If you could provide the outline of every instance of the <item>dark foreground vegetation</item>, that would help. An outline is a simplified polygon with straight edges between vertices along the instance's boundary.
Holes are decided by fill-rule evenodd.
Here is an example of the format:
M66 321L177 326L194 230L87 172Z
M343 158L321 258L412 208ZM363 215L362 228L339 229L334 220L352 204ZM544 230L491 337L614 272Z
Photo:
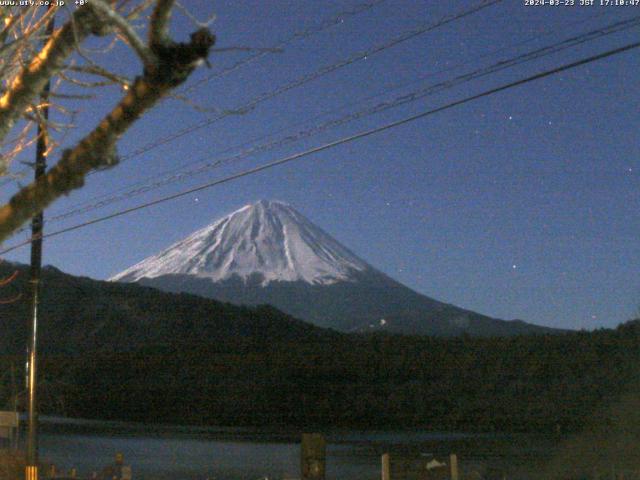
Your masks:
M609 406L638 390L640 363L640 321L630 322L614 330L500 338L434 338L385 335L361 336L342 334L312 327L268 307L240 308L188 295L173 295L134 285L121 285L76 278L48 268L43 298L42 317L41 407L44 412L78 417L195 424L321 426L551 432L580 430L598 415L600 425L615 421L606 418ZM11 403L12 383L22 386L27 303L21 302L2 307L3 329L0 362L0 403ZM16 291L25 288L23 279L10 286Z
M273 342L266 338L254 338L220 344L194 343L152 347L129 353L104 353L75 356L46 356L45 374L54 382L61 381L52 393L68 415L132 420L234 425L286 424L291 425L332 425L354 427L409 427L433 429L553 431L557 428L576 431L603 405L616 401L637 377L640 357L638 353L639 325L632 324L613 332L601 332L549 337L523 337L507 339L470 339L444 340L379 336L370 338L337 337L289 342Z

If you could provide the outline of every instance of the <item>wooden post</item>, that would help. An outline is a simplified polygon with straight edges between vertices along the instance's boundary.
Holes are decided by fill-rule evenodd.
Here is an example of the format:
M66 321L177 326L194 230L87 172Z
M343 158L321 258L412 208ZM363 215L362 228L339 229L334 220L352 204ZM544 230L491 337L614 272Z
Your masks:
M33 216L31 224L32 230L30 268L31 310L28 356L28 386L27 409L28 416L25 476L26 480L38 480L38 439L37 435L38 419L38 406L36 398L37 386L37 328L39 312L42 255L43 211ZM36 157L34 167L36 181L46 173L47 153L49 146L49 126L45 123L49 117L49 98L51 86L51 82L49 78L40 93L40 98L42 121L38 121L36 149ZM54 2L48 2L48 12L51 14L46 26L44 43L48 44L54 33Z
M384 453L381 458L381 466L382 470L381 475L381 480L391 480L390 465L390 457L389 453Z
M131 466L126 465L122 467L121 476L121 480L132 480L132 473Z
M326 467L326 442L324 436L316 433L302 435L301 454L301 474L302 480L324 480Z
M451 454L450 457L450 470L451 480L459 480L457 455L455 454Z

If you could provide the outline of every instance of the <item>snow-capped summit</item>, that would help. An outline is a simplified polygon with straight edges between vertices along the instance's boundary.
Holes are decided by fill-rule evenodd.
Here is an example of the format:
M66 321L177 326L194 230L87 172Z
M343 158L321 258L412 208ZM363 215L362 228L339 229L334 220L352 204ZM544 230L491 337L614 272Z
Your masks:
M166 275L187 275L209 279L216 282L237 276L243 279L256 275L261 275L263 285L276 281L294 282L299 281L317 285L326 285L350 279L352 273L372 268L285 202L261 200L256 203L245 206L169 247L165 250L140 262L110 279L116 281L134 282L146 278L150 279Z
M169 292L188 293L227 302L246 305L270 304L296 318L305 320L319 326L345 332L381 330L398 333L444 336L466 334L487 336L545 332L549 329L517 321L506 321L495 319L427 297L403 285L366 263L286 203L262 200L238 210L115 276L110 280L137 283Z

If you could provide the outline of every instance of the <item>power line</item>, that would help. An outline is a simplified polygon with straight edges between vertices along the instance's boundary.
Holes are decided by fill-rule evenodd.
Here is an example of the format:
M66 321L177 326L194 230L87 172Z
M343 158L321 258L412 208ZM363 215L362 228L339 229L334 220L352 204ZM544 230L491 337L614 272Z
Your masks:
M257 105L340 69L358 62L424 34L478 12L488 7L499 3L504 0L484 0L479 4L454 14L445 15L439 20L405 32L387 42L383 43L364 51L358 52L338 62L323 67L316 71L302 76L273 90L261 94L244 104L240 106L205 120L184 128L167 136L156 139L122 157L121 163L185 136L233 115L247 113L253 110Z
M371 129L318 146L223 178L212 182L133 207L49 233L41 236L42 239L53 237L121 216L185 196L200 191L263 171L271 168L291 162L322 151L404 125L426 117L512 88L615 55L640 47L640 41L608 51L518 80L447 104L443 106L414 115ZM30 243L32 238L0 251L0 255L8 253Z
M123 163L177 139L220 121L232 115L249 112L261 103L337 70L362 60L393 47L399 44L478 12L488 7L502 2L504 0L484 0L480 3L457 13L445 15L439 20L405 32L391 40L365 51L358 52L336 63L324 67L316 71L298 78L271 91L264 93L240 106L166 136L157 139L121 157L119 163ZM354 10L350 14L355 14L365 10L365 6ZM386 0L378 0L365 5L374 6ZM299 34L302 39L310 34ZM93 175L99 171L92 171L87 175Z
M259 52L235 63L219 72L214 73L190 85L186 88L182 89L181 93L186 93L193 90L203 84L215 79L220 78L277 50L280 50L295 41L305 39L330 28L344 23L344 17L354 16L364 12L386 1L387 0L375 0L368 3L357 5L351 9L340 12L334 16L321 22L317 25L308 28L302 31L295 32L284 39L271 48L271 51L265 51Z
M237 62L223 70L212 74L180 90L178 93L183 94L189 92L203 84L215 79L223 77L234 71L267 55L282 51L282 49L295 41L305 39L322 32L330 28L344 23L344 17L355 16L371 9L388 0L373 0L369 2L357 5L350 9L341 11L329 18L325 19L318 24L301 31L297 31L287 37L274 46L266 49L262 49L246 58ZM21 177L30 171L30 169L24 169L15 174L16 177ZM9 183L14 179L7 179L0 182L0 187Z
M156 148L215 123L231 115L248 112L252 110L259 104L346 66L350 65L428 32L478 12L488 7L502 2L504 0L484 0L480 4L454 14L445 15L439 21L410 30L392 39L369 50L357 53L339 62L326 66L319 70L301 77L272 91L264 93L245 104L230 111L224 112L216 116L178 131L149 143L120 158L120 163L130 160ZM99 170L88 172L89 176L99 172ZM371 2L375 5L385 0Z
M65 218L70 214L84 212L77 212L77 209L89 205L90 208L96 203L89 203L105 198L109 199L113 198L113 193L127 190L140 185L145 186L150 181L179 171L190 165L195 165L206 161L211 157L207 156L205 158L179 166L163 172L154 176L114 190L110 193L97 196L87 202L81 203L73 210L61 214L50 219L50 221ZM304 124L345 108L382 95L392 91L417 82L413 80L408 82L385 89L381 92L366 97L354 102L350 102L341 106L321 113L302 123ZM226 153L238 148L263 139L286 130L293 126L298 126L302 122L295 122L268 134L241 143L225 149L218 153ZM465 62L443 69L437 72L430 73L426 76L422 76L419 80L420 81L433 76L450 71L470 63L471 62ZM538 35L517 44L495 50L478 58L484 58L490 55L528 42L544 35ZM581 23L586 20L582 20L574 23ZM601 13L593 17L603 15ZM339 14L336 18L341 18ZM128 155L132 158L133 154ZM298 34L293 35L295 38Z
M633 27L640 25L640 16L620 21L598 29L528 52L458 76L451 79L439 82L364 109L338 118L329 120L291 135L245 149L231 155L186 171L183 166L167 173L174 173L151 183L147 182L135 187L131 186L123 193L116 195L112 194L88 204L83 204L51 218L49 222L62 220L106 206L194 176L206 172L223 165L238 160L301 140L353 121L422 99L426 97L494 73L559 52L583 43ZM208 156L190 164L200 164L212 157ZM374 98L380 95L373 95L366 99Z

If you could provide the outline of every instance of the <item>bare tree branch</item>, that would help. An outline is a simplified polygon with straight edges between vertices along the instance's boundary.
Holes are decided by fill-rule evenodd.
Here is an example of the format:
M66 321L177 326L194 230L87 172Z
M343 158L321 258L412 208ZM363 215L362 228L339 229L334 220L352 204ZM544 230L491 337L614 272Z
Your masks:
M11 275L7 277L0 280L0 287L4 287L10 284L15 281L19 274L19 271L15 270ZM10 298L6 299L0 299L0 304L9 304L13 303L17 301L22 297L22 293L20 292Z
M59 162L37 181L21 189L8 203L0 208L0 242L4 241L15 230L58 198L83 185L86 174L92 170L108 168L117 164L116 143L123 133L145 112L172 89L184 82L197 65L206 59L216 38L206 29L200 29L192 34L190 43L175 43L166 38L162 45L156 45L157 65L152 69L145 68L143 75L137 78L132 86L116 107L101 121L99 125L73 148L64 151ZM163 14L163 9L156 8L153 17L164 23L169 16ZM171 4L173 2L160 0L157 5ZM152 24L149 29L155 30L158 25ZM47 62L47 57L41 60L43 64ZM58 33L53 40L60 38ZM70 42L74 43L72 33Z
M131 85L131 81L127 78L109 71L97 65L81 66L75 65L71 65L65 69L73 71L80 73L102 77L110 81L110 82L105 83L111 85L116 84L122 86L127 86L127 87Z
M134 20L141 16L142 13L152 5L153 0L144 0L127 13L125 16L129 21Z
M22 298L22 292L18 293L13 297L8 299L4 299L0 300L0 304L6 305L4 304L10 304L14 303L18 301Z
M230 47L216 48L212 50L219 53L234 52L253 52L278 53L282 53L285 51L281 48L268 48L250 47L246 47L239 46L235 47Z
M168 29L171 12L174 4L174 0L158 0L152 14L150 23L151 23L149 31L149 45L153 48L157 45L162 45L170 41Z
M54 93L49 94L52 98L61 99L82 100L86 100L95 99L97 95L93 94L70 94ZM101 85L99 86L103 86L105 85Z
M15 280L19 274L19 270L15 270L11 275L5 278L1 279L0 280L0 287L3 287L9 284Z
M49 78L60 72L64 65L64 61L75 51L76 38L83 39L90 34L96 21L94 11L86 5L76 10L73 15L75 22L70 21L54 33L49 41L43 48L13 81L9 88L0 98L0 142L4 139L33 99L40 93ZM3 161L0 165L0 172L6 169L7 165Z
M200 28L208 28L216 19L216 14L211 14L207 20L203 21L200 20L194 15L184 6L178 1L176 1L176 5L191 22L196 26Z
M211 113L226 114L231 115L237 112L235 112L228 110L223 111L217 107L212 106L208 107L204 106L184 95L171 93L166 96L166 98L174 100L179 101L187 105L196 111L203 113ZM239 114L243 114L243 112Z
M151 68L156 64L156 59L151 49L147 47L128 21L111 8L108 3L103 0L92 0L92 7L100 12L108 22L114 25L142 60L146 68Z

